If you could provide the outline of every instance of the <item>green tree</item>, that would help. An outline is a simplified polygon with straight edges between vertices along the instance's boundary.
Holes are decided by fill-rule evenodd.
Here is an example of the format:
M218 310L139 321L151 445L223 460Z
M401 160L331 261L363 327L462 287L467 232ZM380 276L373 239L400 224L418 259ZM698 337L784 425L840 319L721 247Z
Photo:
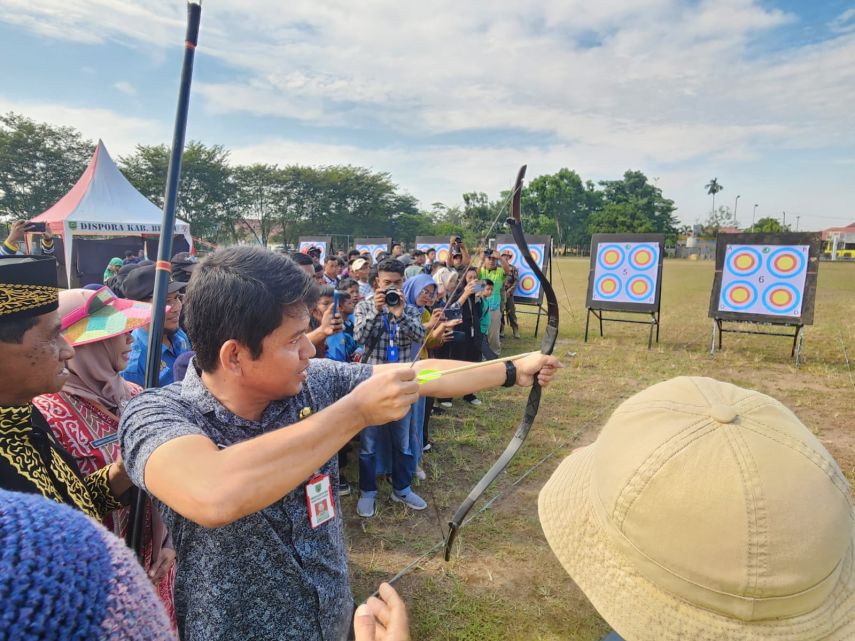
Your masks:
M528 222L527 227L536 233L552 234L559 245L588 245L590 241L589 223L591 215L602 208L602 196L591 181L584 183L575 171L564 168L553 175L539 176L530 182L523 192L522 201L522 208Z
M705 187L707 194L712 195L712 202L711 213L715 214L715 195L725 188L717 181L717 178L713 178Z
M182 158L181 177L178 194L177 211L178 218L188 221L194 234L216 242L226 242L235 238L235 224L238 219L236 204L236 187L233 177L233 169L228 165L229 151L221 145L208 146L198 141L191 141L185 147ZM120 168L133 185L144 195L159 206L163 206L166 179L171 149L165 145L138 145L132 155L119 158Z
M603 205L601 210L593 213L590 217L589 232L594 233L664 233L668 243L675 241L677 230L677 221L674 216L675 207L673 201L663 197L661 189L649 183L646 176L641 171L626 171L622 180L612 181L601 181Z
M266 246L271 239L272 233L277 225L284 229L288 222L292 222L293 211L290 206L292 193L287 173L275 165L255 164L248 166L236 166L232 174L235 186L235 203L238 220L252 238L260 244Z
M68 127L58 127L35 121L17 113L10 112L0 116L0 217L19 219L28 219L41 213L56 203L80 178L94 150L94 142L86 139L75 129Z
M778 219L770 217L764 217L756 221L751 230L753 233L777 233L790 231L790 225L784 226Z

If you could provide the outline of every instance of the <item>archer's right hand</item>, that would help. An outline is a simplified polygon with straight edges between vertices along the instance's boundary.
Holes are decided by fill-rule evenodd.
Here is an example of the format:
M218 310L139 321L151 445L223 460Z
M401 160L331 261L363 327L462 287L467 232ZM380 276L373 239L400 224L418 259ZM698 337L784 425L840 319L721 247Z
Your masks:
M362 423L367 426L376 425L382 425L402 418L410 411L411 407L419 398L419 384L415 381L416 371L409 367L396 367L391 369L384 369L374 374L368 379L360 384L349 394L353 399L357 410L363 418Z

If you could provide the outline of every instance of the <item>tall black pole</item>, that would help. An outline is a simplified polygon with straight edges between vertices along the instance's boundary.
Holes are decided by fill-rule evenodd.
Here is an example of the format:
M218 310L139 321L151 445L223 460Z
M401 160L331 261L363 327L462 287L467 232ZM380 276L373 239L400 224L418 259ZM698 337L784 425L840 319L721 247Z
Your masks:
M180 177L181 163L184 146L195 51L197 45L201 11L201 0L191 0L188 4L188 16L184 58L182 69L171 154L168 170L155 275L155 283L152 300L153 307L146 362L145 387L157 387L159 379L162 341L167 291L170 280L176 203ZM126 541L140 558L142 550L142 530L147 495L137 489L133 500Z

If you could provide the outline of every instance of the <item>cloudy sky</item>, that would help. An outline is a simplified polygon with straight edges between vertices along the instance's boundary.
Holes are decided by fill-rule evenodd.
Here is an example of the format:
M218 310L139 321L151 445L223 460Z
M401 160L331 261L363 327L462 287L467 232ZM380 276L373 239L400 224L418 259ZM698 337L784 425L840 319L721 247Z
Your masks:
M725 186L717 201L731 207L739 194L738 219L749 223L756 202L758 216L800 216L800 229L818 229L855 221L855 0L534 0L524 3L501 0L433 0L429 2L301 0L205 0L187 137L228 146L236 163L360 164L386 173L427 208L432 203L458 204L464 191L484 191L494 197L512 181L519 164L529 163L529 178L568 167L593 180L617 178L627 169L641 169L677 202L679 217L688 224L704 218L711 207L703 186L714 176ZM186 12L180 0L0 0L0 111L13 110L43 121L75 126L92 139L102 137L114 156L130 152L136 143L162 143L171 139Z

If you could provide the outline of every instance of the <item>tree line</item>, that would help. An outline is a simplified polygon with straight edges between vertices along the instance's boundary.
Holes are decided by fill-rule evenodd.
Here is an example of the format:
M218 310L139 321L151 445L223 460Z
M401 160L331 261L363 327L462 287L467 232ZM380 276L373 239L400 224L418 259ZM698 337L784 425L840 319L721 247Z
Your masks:
M191 224L194 235L218 244L241 240L262 243L294 243L299 235L324 233L357 236L389 236L409 243L418 235L449 235L461 232L472 241L485 232L509 198L506 191L494 199L482 191L462 193L462 205L449 206L437 201L424 210L415 198L393 182L388 173L347 165L317 167L267 164L235 165L229 162L229 149L192 140L184 149L177 215ZM552 175L540 175L529 182L521 195L527 233L551 235L560 247L587 247L593 233L664 233L672 243L678 231L674 203L640 171L626 171L620 180L585 181L574 171L565 168ZM35 121L17 113L0 114L0 218L25 220L49 208L72 187L84 170L96 145L77 130ZM133 185L156 205L162 206L170 149L165 145L138 145L130 155L117 157L117 165ZM501 234L505 229L503 214L494 231Z

